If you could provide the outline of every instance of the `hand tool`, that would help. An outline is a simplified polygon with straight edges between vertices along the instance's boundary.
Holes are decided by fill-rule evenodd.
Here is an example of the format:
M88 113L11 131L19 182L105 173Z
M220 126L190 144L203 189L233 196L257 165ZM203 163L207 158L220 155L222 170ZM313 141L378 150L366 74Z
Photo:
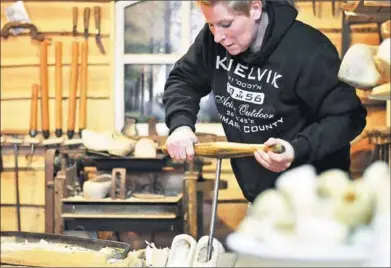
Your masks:
M50 128L49 127L49 107L48 84L48 43L46 42L42 42L40 46L40 75L41 97L41 103L42 133L45 139L49 138L50 133L49 132Z
M56 115L55 120L56 118L55 125L55 133L56 137L61 137L63 133L62 132L63 129L62 120L62 78L63 74L62 69L62 43L60 42L56 42L55 47L55 84L56 88L55 95L55 107Z
M335 3L336 5L336 0L331 0L332 10L332 14L334 18L336 15L336 8Z
M285 147L279 144L270 147L263 144L250 144L230 142L206 142L202 143L198 143L194 144L195 155L200 156L225 159L223 158L232 158L249 156L253 156L254 152L258 150L271 151L277 153L282 153L285 151ZM160 149L166 154L168 153L166 145L162 145Z
M217 209L218 198L219 188L221 169L222 159L227 158L234 158L239 157L252 156L256 150L260 150L267 151L265 152L271 151L275 153L281 153L285 152L285 148L282 144L277 144L269 147L263 144L249 144L229 142L206 142L204 143L198 143L194 144L195 155L200 156L217 158L216 171L216 177L215 181L211 217L209 235L207 250L207 257L206 261L210 260L212 255L214 234L215 226L215 221ZM164 153L168 153L166 145L165 145L160 148Z
M99 49L102 54L105 54L105 50L101 39L101 7L97 6L95 6L94 9L94 17L95 21L96 35L95 37L96 43Z
M312 0L312 4L313 14L316 18L317 15L316 8L316 0Z
M87 41L88 38L89 24L90 16L90 12L91 12L90 8L86 7L84 10L83 16L84 20L84 36Z
M1 36L4 38L8 38L10 34L11 29L16 28L28 29L30 30L30 34L32 38L32 39L40 41L49 41L50 39L51 38L46 38L45 35L39 32L38 32L37 28L34 24L30 23L28 23L22 22L15 21L11 22L7 22L3 27L1 31Z
M38 95L39 87L37 84L33 84L32 87L31 102L30 121L30 128L29 133L30 137L35 137L37 134L37 127L38 105Z
M76 36L77 34L77 30L78 14L78 9L77 7L73 7L72 9L73 19L73 25L72 32L73 36Z
M38 95L39 87L37 84L33 84L32 87L31 101L30 120L29 137L34 138L37 134L37 126L38 106ZM28 142L31 144L31 148L30 152L24 157L29 161L31 161L34 153L35 145L35 144L39 142L38 140L34 140L32 139Z
M15 183L16 197L16 203L17 223L17 230L21 232L21 221L20 202L19 182L18 157L18 145L22 143L22 140L18 138L18 134L16 133L12 133L12 138L8 139L8 140L12 145L13 143L14 161Z
M76 102L77 89L78 85L78 67L79 47L79 43L75 41L75 42L72 43L72 55L71 68L70 89L68 103L68 122L67 135L69 139L72 139L74 135L75 125Z
M80 93L79 114L79 131L80 137L82 132L86 127L87 104L87 99L88 77L88 42L86 39L81 45L81 62L80 83Z

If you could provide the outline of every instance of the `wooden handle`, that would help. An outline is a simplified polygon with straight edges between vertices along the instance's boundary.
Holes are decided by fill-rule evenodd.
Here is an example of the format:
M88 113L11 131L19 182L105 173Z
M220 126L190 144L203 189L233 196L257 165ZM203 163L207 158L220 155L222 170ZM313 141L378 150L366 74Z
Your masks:
M97 32L98 35L100 33L100 29L101 25L100 27L101 15L101 8L99 6L95 6L94 9L94 13L95 25Z
M87 31L88 31L89 27L90 14L91 12L90 8L86 7L84 10L84 30Z
M32 87L31 102L30 121L30 126L29 133L31 137L35 137L37 133L37 126L38 106L38 96L39 88L38 84L33 84Z
M207 142L203 143L198 143L194 144L195 154L196 156L200 156L216 158L232 158L249 156L253 156L254 152L258 150L269 151L276 153L281 153L285 152L285 147L279 144L269 147L262 144L251 144L228 142ZM161 148L166 155L168 153L166 145Z
M75 31L77 27L78 17L78 9L77 7L73 7L72 11L73 17L73 30Z
M87 95L88 73L88 42L86 39L81 45L81 57L80 88L80 95L79 116L79 130L80 132L84 129L86 128L86 124L87 104Z
M78 77L78 69L79 47L79 43L77 42L73 42L72 45L72 51L71 72L70 89L68 105L68 120L67 124L68 128L67 129L69 138L72 138L74 133L75 127L76 100Z
M41 42L40 49L40 75L41 97L41 116L42 132L44 136L44 138L48 138L49 136L49 109L48 86L48 43L46 42Z
M55 121L56 135L57 137L62 136L62 130L63 126L62 121L62 87L63 83L62 79L63 75L62 68L62 48L63 46L61 42L56 42L55 45L55 79L56 79L55 83L56 87L55 96L55 108L56 114Z

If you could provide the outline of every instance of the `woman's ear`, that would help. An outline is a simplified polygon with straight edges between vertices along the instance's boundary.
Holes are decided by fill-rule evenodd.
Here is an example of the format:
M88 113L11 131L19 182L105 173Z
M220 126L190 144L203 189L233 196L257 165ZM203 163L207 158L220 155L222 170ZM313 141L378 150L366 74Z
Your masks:
M260 19L261 18L262 10L262 2L260 1L252 1L250 9L250 17L256 21Z

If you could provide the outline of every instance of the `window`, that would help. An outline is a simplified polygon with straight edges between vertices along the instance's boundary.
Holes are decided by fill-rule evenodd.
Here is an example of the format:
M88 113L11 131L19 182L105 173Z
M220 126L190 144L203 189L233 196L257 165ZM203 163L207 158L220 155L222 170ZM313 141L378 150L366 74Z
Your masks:
M162 102L165 81L174 64L187 50L204 24L203 18L194 1L117 1L115 5L116 31L115 54L115 129L120 130L123 126L126 117L137 118L138 135L148 135L147 122L149 118L154 117L158 120L157 130L160 135L166 135L168 131L164 122L164 108ZM207 128L203 123L219 123L222 132L212 94L202 98L198 116L197 131L207 132L211 131L202 131Z

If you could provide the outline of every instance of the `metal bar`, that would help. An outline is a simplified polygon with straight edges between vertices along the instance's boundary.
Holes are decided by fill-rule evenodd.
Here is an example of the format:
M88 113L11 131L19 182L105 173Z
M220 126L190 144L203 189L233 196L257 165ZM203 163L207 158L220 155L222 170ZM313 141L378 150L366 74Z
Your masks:
M14 148L15 170L15 177L16 195L16 201L17 219L17 230L20 231L21 231L21 220L20 201L19 183L19 179L18 160L18 144L16 143L13 144Z
M342 43L341 54L342 58L346 53L350 46L351 40L351 31L350 24L347 19L345 13L346 12L342 12Z
M215 226L215 222L217 207L219 190L219 186L221 170L222 159L217 159L216 174L216 175L213 200L212 208L212 212L210 226L209 236L207 254L207 262L211 259L213 247L213 243Z

